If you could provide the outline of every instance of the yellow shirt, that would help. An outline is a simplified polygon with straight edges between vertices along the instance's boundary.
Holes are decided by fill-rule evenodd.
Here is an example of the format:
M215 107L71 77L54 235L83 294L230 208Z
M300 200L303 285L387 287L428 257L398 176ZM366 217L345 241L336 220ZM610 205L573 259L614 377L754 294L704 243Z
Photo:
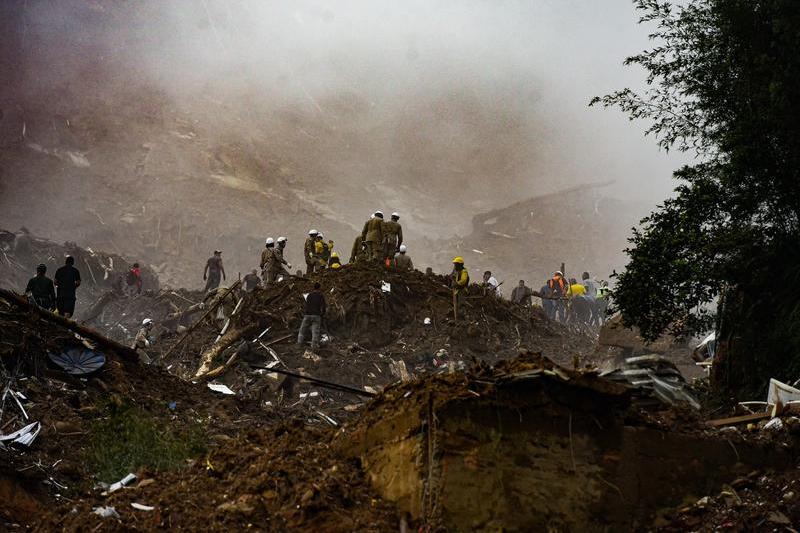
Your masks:
M573 296L585 295L586 294L586 290L584 286L578 283L570 285L570 294Z

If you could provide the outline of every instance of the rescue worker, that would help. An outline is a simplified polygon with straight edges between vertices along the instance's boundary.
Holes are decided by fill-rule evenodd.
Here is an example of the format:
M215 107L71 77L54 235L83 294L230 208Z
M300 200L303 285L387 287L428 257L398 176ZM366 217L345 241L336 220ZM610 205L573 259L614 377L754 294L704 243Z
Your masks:
M569 290L569 285L561 271L556 271L547 283L548 290L553 303L553 317L563 323L566 319L566 300Z
M322 239L323 243L322 259L324 260L326 267L329 262L334 248L334 241L329 239L327 242L324 240L324 236L321 232L318 236Z
M307 267L306 274L309 274L316 271L316 262L314 258L315 243L318 232L316 229L311 229L308 233L308 237L304 244L304 256Z
M59 268L56 272L54 278L54 283L57 290L56 305L57 311L66 318L70 318L74 313L76 298L76 291L81 283L81 278L78 269L74 267L74 258L68 255L65 259L65 265Z
M450 278L450 286L453 294L454 316L456 319L463 315L463 304L465 295L468 289L469 281L469 276L462 257L458 256L453 259L453 269Z
M251 269L253 270L242 278L242 284L245 292L250 293L254 291L260 284L260 280L258 276L257 269Z
M55 310L56 306L56 296L53 281L45 275L47 268L45 264L38 264L36 271L36 276L29 280L24 293L38 306L49 311Z
M142 326L137 333L132 348L139 354L140 362L144 364L150 364L152 361L148 353L148 349L150 348L151 344L149 336L154 324L153 320L149 318L145 318L142 322Z
M211 256L207 261L204 271L203 279L207 281L203 292L208 292L217 288L220 284L220 278L227 279L221 257L222 251L218 250L214 250L212 258Z
M486 270L483 275L483 281L482 286L484 289L485 293L492 293L496 296L500 297L499 287L500 285L497 280L491 273L493 272Z
M332 252L328 263L328 267L334 270L339 270L342 266L342 265L340 261L339 256L337 252Z
M280 268L289 276L289 271L292 267L291 263L288 262L285 258L285 250L288 239L284 236L280 236L276 241L277 245L275 249L275 254L279 264L284 265Z
M582 272L582 279L581 283L585 286L587 296L597 297L597 283L590 274L589 272Z
M362 232L362 238L366 245L366 254L369 259L375 261L380 261L383 250L383 213L377 210L373 215L364 225Z
M407 249L406 245L401 244L399 247L399 252L394 258L394 267L399 271L412 271L414 268L413 263L411 259L407 254Z
M434 274L432 267L427 267L425 273L426 276L429 277L433 276Z
M399 217L399 213L395 212L391 216L391 220L382 223L382 235L384 246L384 258L392 259L398 251L403 242L402 226L398 223Z
M352 248L349 262L354 263L363 259L364 257L364 247L365 249L364 241L360 233L355 239Z
M305 343L309 328L311 331L311 348L313 352L319 348L322 323L326 310L326 302L323 294L320 290L320 284L316 282L313 289L306 297L304 307L304 316L298 334L297 343L302 347Z
M141 269L138 263L134 263L126 275L126 280L127 290L129 294L141 294L142 284Z
M274 283L277 279L279 274L283 269L281 261L285 264L287 263L276 250L274 241L271 237L266 239L265 248L262 252L261 262L262 274L262 278L265 284Z
M512 302L525 307L531 307L531 297L533 293L532 289L526 286L524 280L519 280L518 286L513 289L511 296L511 300Z
M326 244L324 241L324 235L320 232L316 237L314 245L314 252L313 257L315 261L315 271L319 271L323 269L327 266L327 261L324 257L327 255L326 248Z
M575 278L570 278L569 283L570 283L569 288L568 295L571 297L584 296L586 293L586 289L583 284L579 284Z

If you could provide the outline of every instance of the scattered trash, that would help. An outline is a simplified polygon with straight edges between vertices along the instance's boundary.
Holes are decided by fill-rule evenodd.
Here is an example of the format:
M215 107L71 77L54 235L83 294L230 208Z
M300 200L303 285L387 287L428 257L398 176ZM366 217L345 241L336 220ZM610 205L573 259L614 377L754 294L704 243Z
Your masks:
M8 442L20 444L28 447L38 435L41 429L41 423L37 421L30 424L14 432L7 435L0 435L0 442Z
M385 293L387 293L391 292L391 284L387 282L383 281L381 281L381 291Z
M208 383L208 388L214 391L227 395L235 395L236 393L224 384L216 383Z
M321 411L318 410L314 411L324 420L329 423L334 427L338 427L339 425L335 420Z
M800 401L800 390L777 380L773 378L770 381L768 390L767 401L768 404L774 405L779 403L785 405L793 401Z
M101 507L97 507L93 508L93 513L103 518L120 518L120 517L115 508L111 506L103 506Z
M702 341L695 348L692 353L692 358L697 362L705 361L714 358L716 347L716 335L714 331Z
M110 485L106 491L102 494L105 495L110 494L130 484L137 479L136 474L129 473L125 477L118 481Z
M58 354L50 353L48 355L49 359L69 374L74 375L85 375L96 371L103 367L106 361L105 355L99 352L89 349L84 346L73 346Z
M652 390L655 397L665 404L671 405L684 402L696 409L700 409L700 403L689 390L688 385L683 376L672 361L660 355L652 354L627 358L622 366L613 370L599 374L603 377L616 381L626 382L635 387Z
M776 417L772 419L764 425L763 429L768 430L778 430L783 428L783 423L781 419Z
M423 322L425 326L426 325L431 325L432 323L432 321L430 317L425 317Z
M176 410L177 404L177 402L176 401L172 401L168 403L168 408L173 411Z
M140 503L132 502L130 506L137 510L146 511L152 511L156 508L154 506L150 506L141 504Z
M315 391L313 391L309 393L301 393L299 394L299 398L304 399L310 397L317 397L319 396L319 392Z

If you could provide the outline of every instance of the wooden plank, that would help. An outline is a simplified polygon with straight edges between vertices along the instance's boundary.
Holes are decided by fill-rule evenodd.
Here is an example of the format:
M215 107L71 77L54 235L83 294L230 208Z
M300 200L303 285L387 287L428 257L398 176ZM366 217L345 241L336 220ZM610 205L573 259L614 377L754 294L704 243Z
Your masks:
M743 415L721 419L711 420L707 422L710 426L716 427L734 425L767 419L772 417L771 413L758 413Z

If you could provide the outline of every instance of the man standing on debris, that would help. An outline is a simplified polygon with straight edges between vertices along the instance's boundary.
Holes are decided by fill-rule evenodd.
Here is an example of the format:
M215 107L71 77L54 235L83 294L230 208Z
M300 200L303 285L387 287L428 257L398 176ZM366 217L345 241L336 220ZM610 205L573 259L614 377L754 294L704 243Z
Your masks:
M139 263L137 262L131 267L126 275L126 284L128 288L129 294L134 292L137 294L141 294L142 285L141 270Z
M297 342L299 346L304 346L310 327L311 333L311 347L313 352L319 349L321 328L323 319L326 311L326 303L325 298L320 289L320 285L318 282L314 284L314 289L306 295L304 310L304 316L298 334Z
M262 269L262 278L265 284L274 283L277 279L279 273L282 269L281 261L286 264L281 255L275 249L274 241L271 237L266 239L265 248L262 252L261 261L260 265Z
M254 269L242 278L242 284L245 292L250 293L254 291L258 286L260 282L256 269Z
M34 301L36 305L49 311L55 310L56 296L53 281L45 275L47 268L45 264L39 264L37 267L37 272L36 276L30 279L25 290L25 294Z
M332 252L328 264L328 268L335 270L337 270L341 268L342 267L339 256L337 252Z
M406 245L401 244L399 247L399 252L394 258L394 266L396 270L401 271L411 271L414 269L412 260L407 254L407 249Z
M221 255L223 251L215 250L212 257L208 259L204 271L203 279L207 281L204 290L206 292L217 288L220 284L220 277L224 280L226 277Z
M362 238L366 244L367 257L371 260L376 261L380 261L383 250L383 215L382 211L376 211L373 215L364 225L362 232Z
M515 303L524 307L531 307L531 297L533 293L532 289L526 286L524 280L519 280L518 286L513 289L511 296L511 301Z
M482 285L486 293L490 293L496 296L500 296L499 288L499 284L497 280L492 274L492 272L487 270L483 275L483 281Z
M456 319L463 314L463 305L464 297L468 289L469 281L469 276L462 257L458 256L453 259L453 268L450 279L450 286L452 290L454 311L454 318Z
M562 322L566 320L566 300L569 290L569 285L561 271L556 271L547 283L549 290L549 298L551 298L553 303L553 314L554 318Z
M384 258L389 259L393 259L403 242L402 226L399 223L399 214L395 212L391 214L391 220L382 223L382 234L384 246Z
M150 342L149 335L154 325L153 320L149 318L145 318L142 322L142 326L137 333L132 347L139 355L141 364L151 364L151 359L148 353L151 344Z
M351 252L350 261L348 262L353 263L366 259L365 245L363 237L360 234L356 236Z
M285 258L285 250L288 239L284 236L280 236L277 240L277 246L275 249L275 254L279 264L279 272L283 271L289 276L289 270L292 266Z
M76 289L81 285L81 278L78 269L74 267L74 258L68 255L65 260L65 265L59 268L56 272L54 277L54 281L57 291L56 305L58 313L62 315L66 318L70 318L74 313L76 298Z
M582 272L582 279L581 283L585 288L585 294L593 298L597 297L597 284L595 280L590 276L589 272Z
M316 238L319 232L315 229L311 229L308 233L308 237L304 244L304 256L307 267L306 274L309 274L316 271L317 264L314 257Z

